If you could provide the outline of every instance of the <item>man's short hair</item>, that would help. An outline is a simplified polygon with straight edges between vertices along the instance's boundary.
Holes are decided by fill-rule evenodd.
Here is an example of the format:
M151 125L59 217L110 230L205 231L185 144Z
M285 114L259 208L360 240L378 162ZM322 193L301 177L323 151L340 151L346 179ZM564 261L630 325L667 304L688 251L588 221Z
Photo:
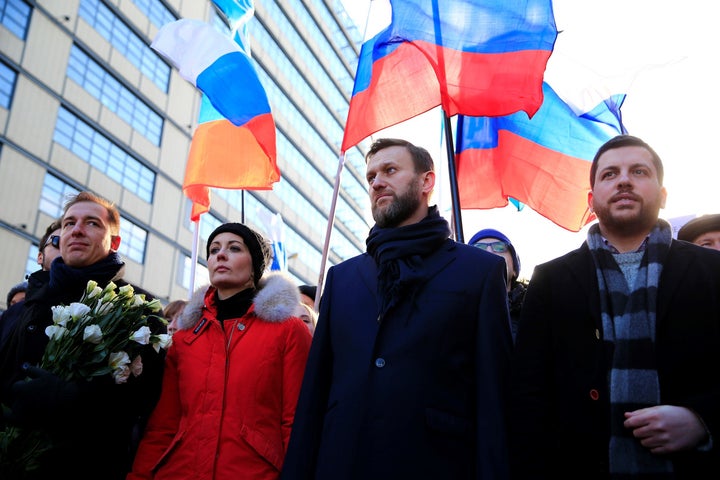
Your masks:
M39 249L42 253L49 239L53 232L62 228L61 219L55 220L47 227L45 232L40 239L39 245Z
M594 188L595 180L600 156L609 150L629 146L636 146L644 148L651 154L653 162L657 172L659 184L663 186L664 170L662 161L654 149L641 139L637 137L629 135L619 135L607 141L599 149L593 159L590 172L590 180L591 188Z
M81 202L93 202L102 206L106 209L108 217L107 220L110 228L110 234L114 236L119 235L120 231L120 217L119 212L114 203L106 199L96 195L88 191L82 191L75 195L69 197L64 206L63 215L63 219L70 207Z
M365 157L366 163L374 155L381 150L394 146L398 146L405 147L411 155L416 173L424 173L430 171L434 171L434 162L429 152L425 149L403 139L391 138L379 138L371 146Z

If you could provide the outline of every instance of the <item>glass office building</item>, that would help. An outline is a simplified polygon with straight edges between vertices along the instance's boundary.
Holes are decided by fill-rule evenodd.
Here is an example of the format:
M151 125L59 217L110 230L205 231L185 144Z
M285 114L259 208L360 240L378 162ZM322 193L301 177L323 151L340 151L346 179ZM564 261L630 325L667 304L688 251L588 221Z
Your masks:
M318 283L339 161L340 147L362 37L338 0L255 0L255 14L248 25L251 55L268 96L276 124L278 161L282 179L267 191L213 190L211 211L200 218L197 269L191 268L195 225L189 221L190 203L181 191L187 156L198 117L201 94L149 46L160 26L180 18L201 19L230 34L226 21L210 0L0 0L0 246L0 308L5 308L5 292L37 268L38 241L49 224L61 214L66 195L88 189L118 204L122 220L120 252L126 262L126 280L141 286L164 301L187 297L190 290L207 282L204 254L206 237L217 225L226 221L243 221L270 237L275 237L272 220L282 219L281 234L287 258L287 272L300 284ZM365 183L363 151L366 144L347 152L339 189L326 267L361 253L371 223ZM191 272L195 272L195 286L191 286Z

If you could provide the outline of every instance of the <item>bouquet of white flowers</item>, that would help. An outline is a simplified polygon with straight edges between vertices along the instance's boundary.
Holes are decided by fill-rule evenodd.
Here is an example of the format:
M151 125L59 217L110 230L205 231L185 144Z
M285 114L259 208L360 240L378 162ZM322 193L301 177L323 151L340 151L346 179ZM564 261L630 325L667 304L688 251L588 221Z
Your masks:
M158 300L146 301L144 294L135 294L132 286L128 285L118 288L112 281L102 290L94 280L89 282L79 302L52 307L53 324L47 327L44 333L50 338L39 366L66 381L91 380L96 377L111 375L116 384L127 382L131 375L138 376L142 373L141 349L146 345L151 345L157 351L168 348L171 343L171 336L166 334L152 334L148 322L149 317L155 317L164 323L168 321L155 314L163 308ZM37 458L52 447L47 437L38 431L26 431L16 426L6 426L0 433L0 477L4 477L3 472L30 471L37 467Z

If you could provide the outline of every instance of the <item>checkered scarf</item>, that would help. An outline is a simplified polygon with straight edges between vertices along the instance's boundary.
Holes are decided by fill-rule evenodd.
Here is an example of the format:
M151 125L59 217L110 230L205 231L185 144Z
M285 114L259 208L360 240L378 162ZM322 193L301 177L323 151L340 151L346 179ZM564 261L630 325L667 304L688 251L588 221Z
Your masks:
M658 286L664 260L668 252L672 237L670 225L660 219L649 235L644 253L614 254L603 239L597 223L590 228L587 241L596 267L599 289L604 341L611 344L613 353L609 375L611 423L611 436L609 446L609 460L611 479L636 478L640 476L647 478L672 478L672 465L669 460L652 454L634 438L631 431L623 426L625 412L658 405L660 401L660 390L655 359L655 329ZM617 263L625 256L642 255L633 285L628 285L627 278Z

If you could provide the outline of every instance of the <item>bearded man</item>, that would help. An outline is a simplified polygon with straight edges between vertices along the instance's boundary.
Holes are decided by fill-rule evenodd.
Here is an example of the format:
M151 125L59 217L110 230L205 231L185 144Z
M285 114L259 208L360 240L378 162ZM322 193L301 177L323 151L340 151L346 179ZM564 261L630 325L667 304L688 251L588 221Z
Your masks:
M525 297L513 353L509 432L514 479L581 478L586 480L646 478L671 479L717 478L720 474L720 375L720 255L712 250L672 239L671 225L658 217L667 197L660 157L648 144L635 136L621 135L606 142L598 151L591 165L589 203L599 220L589 228L587 240L578 250L536 267Z
M426 150L401 139L379 139L372 145L366 157L371 208L375 223L367 240L367 252L330 268L320 302L319 316L300 395L282 479L384 479L451 478L455 480L507 478L504 414L505 388L511 340L505 285L506 266L500 257L450 239L450 226L428 202L436 181L432 158Z

